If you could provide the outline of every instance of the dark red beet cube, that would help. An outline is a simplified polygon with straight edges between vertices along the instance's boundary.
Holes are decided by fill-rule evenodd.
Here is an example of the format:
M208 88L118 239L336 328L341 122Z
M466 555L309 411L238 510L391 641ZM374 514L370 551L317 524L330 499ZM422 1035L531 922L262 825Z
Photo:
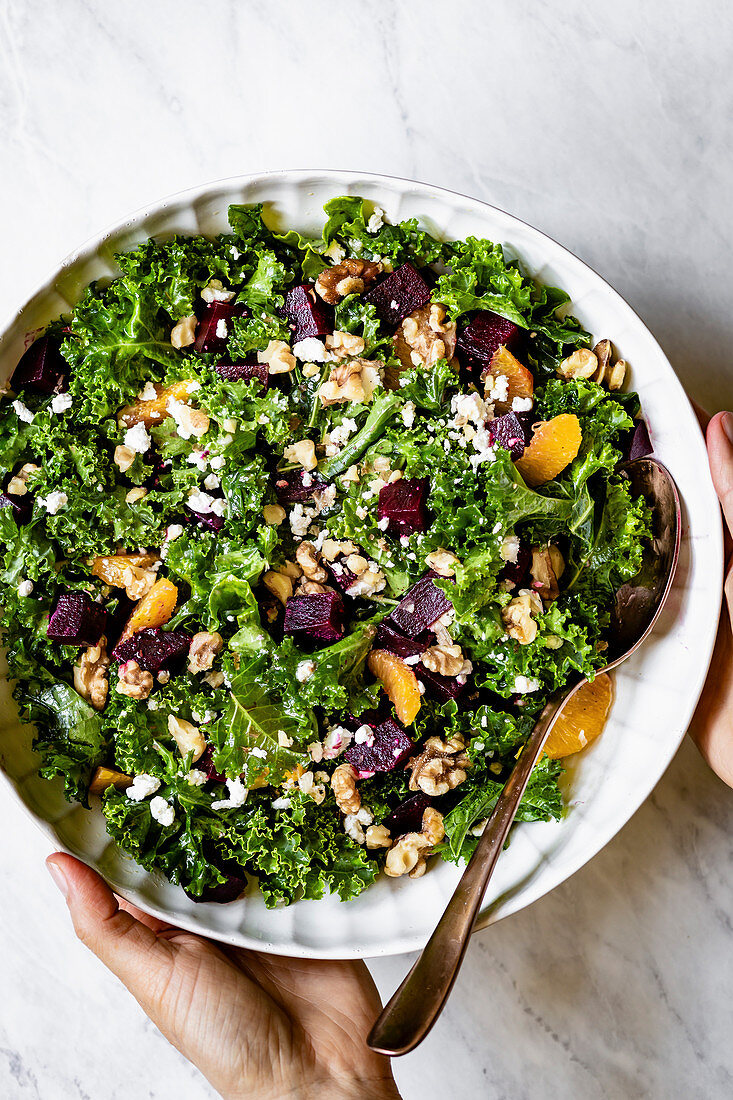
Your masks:
M269 382L269 373L267 364L261 364L255 361L247 361L240 363L232 363L220 362L215 365L215 369L218 375L225 380L233 382L244 380L245 381L257 380L263 388L267 389Z
M226 349L231 323L234 318L245 316L248 312L243 304L234 302L214 302L207 305L198 323L195 345L196 352L204 352L223 353Z
M93 600L86 591L74 591L61 594L50 617L47 629L47 637L68 645L95 645L104 631L106 616L105 609Z
M377 316L386 324L396 327L405 317L426 304L430 299L430 286L410 262L406 262L373 287L363 296L364 300L374 305Z
M226 775L218 771L213 764L213 749L209 744L194 767L206 773L208 779L216 782L222 784L226 783Z
M345 607L341 596L335 592L326 592L292 596L287 600L285 612L284 634L294 636L297 640L308 639L315 642L336 642L344 636Z
M428 526L428 518L426 504L429 488L429 478L402 478L385 485L379 490L378 509L378 519L388 519L387 533L394 535L408 535L414 532L424 532Z
M517 587L527 587L529 583L529 572L531 561L531 551L528 545L520 541L516 562L506 562L500 574L501 579L509 581Z
M645 420L641 418L636 421L632 432L627 452L629 462L653 454L654 449L650 439L648 428Z
M467 683L459 683L457 678L443 676L426 668L421 662L414 666L415 677L425 686L426 694L435 699L442 704L451 700L457 700L466 689Z
M511 321L491 311L482 311L477 314L462 331L458 337L456 350L462 363L469 369L478 368L486 370L493 356L500 346L507 346L511 351L521 344L524 330Z
M186 509L186 518L191 520L199 526L206 528L215 532L219 532L225 526L225 518L212 512L203 513L190 509Z
M64 390L69 367L62 357L57 342L46 334L31 344L21 358L10 379L10 388L16 392L26 389L47 394Z
M531 428L524 418L525 414L516 414L511 411L490 421L488 425L489 436L492 445L499 444L510 452L513 460L521 459L528 442L527 431L531 436Z
M0 508L7 508L11 509L15 521L18 526L22 526L28 523L32 514L33 498L29 493L22 496L6 493L0 493Z
M129 638L118 643L111 656L119 662L136 661L140 668L152 672L156 672L182 661L189 651L192 636L184 631L164 631L159 627L139 630Z
M313 499L316 490L325 484L321 478L302 469L279 472L273 475L274 487L279 503L283 505L293 503L309 501Z
M321 339L333 332L334 325L333 312L317 295L312 285L302 284L292 288L285 297L284 309L290 325L293 330L293 344L312 336Z
M425 809L432 805L432 798L420 791L402 801L381 823L388 829L393 840L410 832L420 832L422 828L422 820Z
M344 759L355 768L360 778L364 778L377 772L391 771L406 759L414 750L414 744L403 728L392 717L382 717L377 711L366 711L356 719L352 718L350 724L356 728L366 725L372 728L372 743L365 742L360 744L353 742L344 752Z
M418 656L424 652L431 644L431 637L427 640L420 641L416 639L406 637L395 630L384 620L378 625L372 648L377 649L384 649L402 658Z
M227 874L226 881L215 886L206 886L200 895L195 895L188 890L184 888L188 896L196 903L203 903L207 902L220 904L224 904L235 901L240 898L247 884L244 872L240 870L239 874Z
M446 612L451 609L452 605L443 591L433 581L434 573L429 573L419 581L408 591L399 604L387 618L387 623L412 639L421 634Z
M328 570L330 582L343 594L347 593L349 588L358 580L357 575L350 571L343 563L343 561L335 560L332 562L323 562L324 567Z

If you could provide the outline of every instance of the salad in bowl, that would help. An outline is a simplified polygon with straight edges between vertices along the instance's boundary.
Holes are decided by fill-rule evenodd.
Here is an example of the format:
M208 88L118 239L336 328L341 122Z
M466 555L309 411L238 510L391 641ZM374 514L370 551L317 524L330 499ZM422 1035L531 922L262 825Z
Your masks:
M117 278L88 286L71 312L33 335L0 400L2 627L21 716L35 726L41 777L63 781L66 797L86 805L99 798L110 836L145 869L161 873L196 900L232 902L253 878L269 906L332 893L345 900L362 893L379 875L421 877L433 856L458 862L468 858L544 702L574 672L589 678L552 735L521 802L519 821L560 818L562 760L600 735L611 704L613 685L602 669L613 593L639 571L650 519L645 500L633 497L620 465L650 449L638 397L623 389L628 369L606 337L595 341L567 311L567 294L528 277L500 246L484 239L438 240L413 219L390 225L377 205L354 196L329 200L321 237L271 228L263 205L231 205L229 234L152 239L116 256Z

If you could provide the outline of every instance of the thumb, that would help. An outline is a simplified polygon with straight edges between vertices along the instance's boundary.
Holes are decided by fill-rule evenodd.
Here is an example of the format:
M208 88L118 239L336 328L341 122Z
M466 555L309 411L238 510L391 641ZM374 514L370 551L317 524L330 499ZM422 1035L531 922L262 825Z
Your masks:
M138 1000L145 1000L154 986L168 979L174 963L175 947L121 908L115 896L100 875L72 856L60 853L48 857L46 864L55 883L65 896L77 937L121 980Z

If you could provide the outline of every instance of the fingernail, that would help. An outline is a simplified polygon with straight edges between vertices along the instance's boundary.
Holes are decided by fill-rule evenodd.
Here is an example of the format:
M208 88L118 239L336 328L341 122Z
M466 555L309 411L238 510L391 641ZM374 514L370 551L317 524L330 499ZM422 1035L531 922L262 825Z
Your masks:
M733 413L727 411L722 414L721 421L723 430L729 442L733 445Z
M47 860L46 865L52 879L64 897L68 897L69 889L69 885L65 875L59 866Z

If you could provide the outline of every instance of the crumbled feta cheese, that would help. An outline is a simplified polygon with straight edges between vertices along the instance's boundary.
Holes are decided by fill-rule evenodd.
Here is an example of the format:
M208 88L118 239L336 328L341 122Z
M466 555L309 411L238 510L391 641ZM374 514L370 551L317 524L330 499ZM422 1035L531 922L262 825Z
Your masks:
M481 741L474 741L472 748L476 751L483 752L485 748L485 743Z
M142 389L138 394L138 400L143 401L152 401L156 399L158 395L155 385L151 382L147 381Z
M377 233L384 223L384 210L376 205L374 210L367 222L366 227L367 231L371 234Z
M452 424L457 427L461 427L470 422L478 426L483 426L488 418L489 412L486 402L475 392L470 393L458 394L451 399L451 412L453 417Z
M150 806L151 815L162 827L169 827L175 822L175 814L173 806L161 796L156 796L151 799Z
M181 438L187 440L193 437L200 439L210 428L210 417L200 409L194 408L187 403L173 398L169 398L166 405L167 410L176 422L176 434Z
M276 799L271 802L271 808L278 810L285 810L290 809L292 804L290 799L285 797L281 797Z
M296 678L299 682L303 683L312 676L315 670L315 662L312 660L305 660L300 662L296 668Z
M374 744L374 731L369 725L363 724L354 732L354 740L356 744L365 744L370 747Z
M220 487L220 480L216 474L210 473L204 480L204 487L208 490L214 490Z
M490 376L487 380L488 395L493 402L499 401L506 402L509 390L509 382L506 375L500 374L494 378Z
M324 251L323 255L331 260L335 264L339 264L346 257L346 251L334 239Z
M521 675L516 675L514 683L514 691L520 694L527 694L538 691L541 685L539 680Z
M294 344L292 351L296 358L304 362L324 362L326 358L326 350L324 342L315 337L309 337Z
M501 543L500 550L500 556L505 562L517 563L520 544L519 537L515 535L505 536Z
M197 787L205 785L208 779L207 774L202 770L194 768L187 773L184 778L188 784Z
M212 470L222 470L226 464L226 460L224 456L218 455L210 459L209 464Z
M512 401L511 408L513 412L518 413L530 411L533 406L533 399L530 397L525 397L515 396Z
M334 759L348 747L352 739L352 732L342 726L338 725L330 728L322 744L323 752L323 759Z
M45 497L39 497L38 502L39 506L45 509L49 514L54 515L63 507L68 503L68 497L65 492L57 491L52 491Z
M210 514L223 515L226 507L226 501L222 498L215 498L203 491L195 490L188 496L187 505L191 510L201 514Z
M126 796L133 801L138 802L155 794L161 786L160 780L150 774L144 773L140 773L134 776L132 785L126 789Z
M165 541L170 542L175 540L181 536L184 532L184 527L180 524L172 524L167 527L165 535Z
M17 399L12 402L12 406L20 420L26 423L32 423L35 417L35 414L29 410L21 400Z
M303 504L297 503L291 511L289 515L289 521L292 533L297 538L302 539L306 534L312 518L316 515L312 509L304 509Z
M215 333L217 338L224 340L226 340L228 336L228 327L224 318L220 318L217 323Z
M212 279L209 283L201 292L201 298L208 304L215 302L231 302L235 296L235 292L230 290L225 290L221 281L217 279Z
M32 580L26 579L19 583L17 591L19 597L27 597L31 595L34 586Z
M250 751L250 755L259 759L267 759L267 751L259 747L255 746Z
M412 427L414 423L416 407L413 401L407 401L401 410L401 417L405 426L408 428Z
M73 399L71 393L62 393L55 395L50 404L51 411L55 414L58 414L67 411L73 405Z
M373 816L367 808L362 806L356 814L349 814L345 815L343 824L344 830L349 837L359 844L365 843L365 836L362 825L370 825L373 821Z
M142 454L146 453L151 447L151 438L143 423L139 423L126 430L124 438L124 445L134 452Z
M212 809L216 810L220 809L239 808L245 803L248 791L244 786L240 779L227 779L228 799L217 800L212 802Z

